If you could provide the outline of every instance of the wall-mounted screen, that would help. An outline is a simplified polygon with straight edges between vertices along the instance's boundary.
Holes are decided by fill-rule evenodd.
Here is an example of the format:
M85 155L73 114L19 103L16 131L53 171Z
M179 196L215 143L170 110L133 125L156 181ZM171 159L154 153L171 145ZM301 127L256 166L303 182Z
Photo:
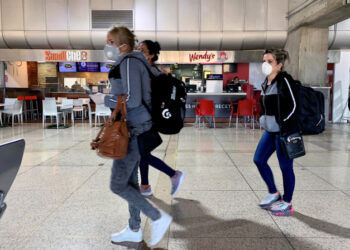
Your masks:
M100 71L103 72L109 72L110 70L113 66L113 65L114 64L110 63L106 62L108 63L102 62L100 64Z
M99 64L96 62L78 62L78 72L99 72Z
M224 64L223 65L223 72L226 73L236 73L237 71L237 63L226 63Z
M76 63L77 62L59 62L59 72L77 72Z

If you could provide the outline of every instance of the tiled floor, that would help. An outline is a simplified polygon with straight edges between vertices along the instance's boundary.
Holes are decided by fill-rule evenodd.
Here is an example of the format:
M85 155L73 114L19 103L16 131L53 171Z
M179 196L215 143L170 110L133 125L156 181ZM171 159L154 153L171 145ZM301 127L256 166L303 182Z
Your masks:
M153 169L150 170L150 181L155 194L150 200L157 206L171 213L174 219L169 232L158 248L179 250L190 249L350 249L350 124L330 125L324 134L304 137L307 155L295 161L296 187L293 201L295 212L291 217L273 217L268 212L258 208L257 203L266 193L266 187L252 161L253 155L262 131L240 128L197 129L187 125L177 136L163 136L164 143L155 151L155 155L164 159L175 168L180 169L186 173L185 181L179 194L173 199L170 195L170 183L167 177ZM109 183L111 160L99 158L89 147L89 143L99 130L80 124L72 128L60 130L50 129L42 129L40 124L26 124L22 127L8 128L0 128L0 143L22 136L26 141L26 149L20 171L6 199L8 208L0 221L0 249L148 249L147 244L118 246L110 244L109 235L126 227L128 216L127 204L109 190ZM270 161L278 185L282 190L282 179L277 160L274 155ZM142 216L146 242L149 235L149 220Z

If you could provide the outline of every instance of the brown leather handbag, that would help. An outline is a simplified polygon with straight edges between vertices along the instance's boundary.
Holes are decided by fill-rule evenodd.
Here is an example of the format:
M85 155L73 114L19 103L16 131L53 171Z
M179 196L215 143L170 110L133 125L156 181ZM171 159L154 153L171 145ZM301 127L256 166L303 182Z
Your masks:
M119 95L117 103L115 108L112 114L99 132L96 138L90 144L93 150L96 150L98 155L102 157L110 158L115 159L121 159L125 157L127 153L129 141L129 134L126 121L126 95ZM121 119L116 121L117 115L121 112Z

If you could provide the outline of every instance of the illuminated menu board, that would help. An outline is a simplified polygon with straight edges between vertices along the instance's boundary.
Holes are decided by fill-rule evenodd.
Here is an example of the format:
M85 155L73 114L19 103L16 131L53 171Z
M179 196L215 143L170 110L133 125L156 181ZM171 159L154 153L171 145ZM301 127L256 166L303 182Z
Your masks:
M100 71L103 72L109 72L110 70L113 66L113 64L111 63L106 63L102 62L104 63L100 63Z
M78 71L81 72L99 72L99 64L96 62L78 62Z
M77 62L59 62L59 72L77 72L76 63Z

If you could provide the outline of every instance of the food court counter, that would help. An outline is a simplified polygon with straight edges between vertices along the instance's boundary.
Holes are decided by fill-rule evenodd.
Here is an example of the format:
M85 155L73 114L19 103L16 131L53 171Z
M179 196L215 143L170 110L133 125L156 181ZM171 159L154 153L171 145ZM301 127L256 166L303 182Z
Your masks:
M194 118L195 114L194 109L197 103L196 102L197 99L205 99L212 100L214 101L215 109L215 117L218 118L228 118L230 115L231 108L230 101L235 102L242 99L245 99L246 95L246 93L245 92L233 93L205 93L199 92L195 93L187 93L186 110L185 118Z
M84 98L89 98L89 94L85 92L51 92L49 95L49 97L55 97L57 99L59 97L65 97L73 99Z

